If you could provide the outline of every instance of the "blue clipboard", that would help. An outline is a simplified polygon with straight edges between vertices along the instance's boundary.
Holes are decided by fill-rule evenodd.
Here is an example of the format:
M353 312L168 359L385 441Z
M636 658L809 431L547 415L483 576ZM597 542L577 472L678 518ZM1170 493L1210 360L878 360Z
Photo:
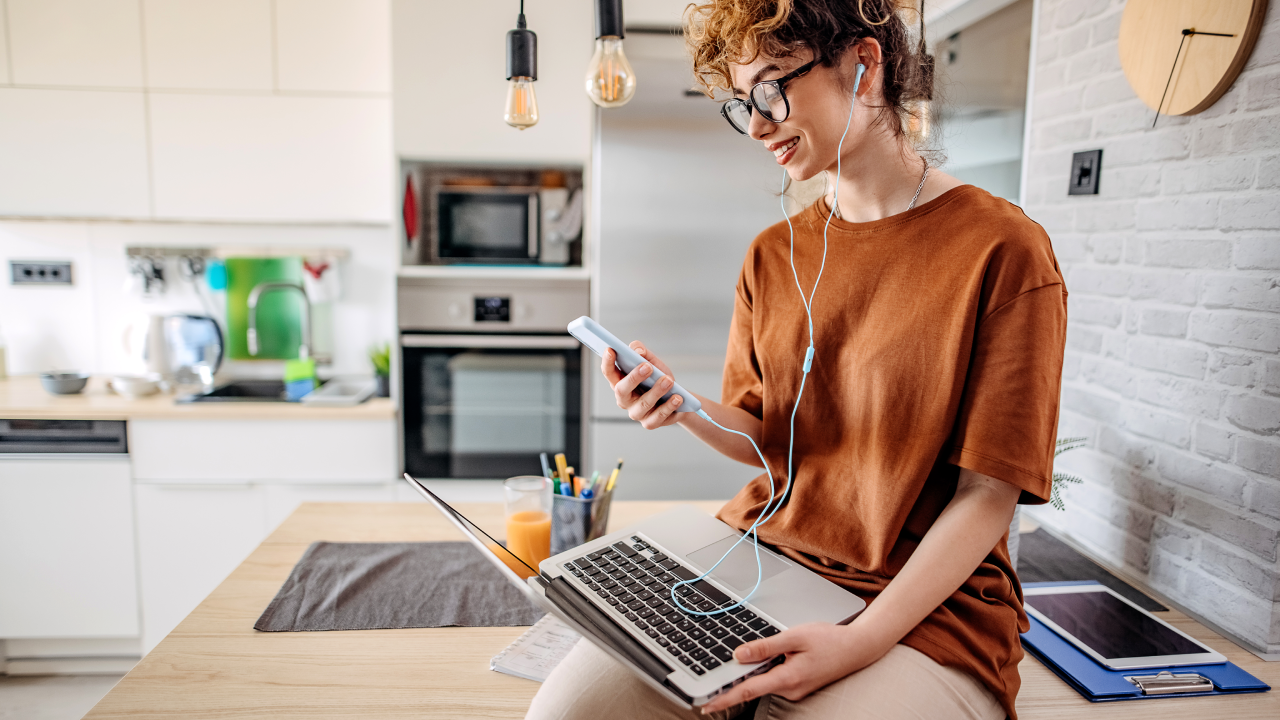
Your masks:
M1271 687L1230 662L1219 664L1121 670L1113 670L1100 664L1035 618L1028 615L1031 627L1021 637L1024 648L1089 701L1095 702L1267 692ZM1213 689L1190 692L1170 692L1148 691L1128 678L1148 678L1148 684L1163 672L1182 677L1197 675L1212 682ZM1086 582L1066 582L1026 583L1023 587L1034 587L1099 584L1090 580Z

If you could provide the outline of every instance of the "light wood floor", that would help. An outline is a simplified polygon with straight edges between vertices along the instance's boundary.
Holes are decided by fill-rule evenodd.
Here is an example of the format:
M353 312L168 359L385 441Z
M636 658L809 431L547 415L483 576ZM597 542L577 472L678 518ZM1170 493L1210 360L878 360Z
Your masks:
M0 676L0 720L79 720L121 679L121 675L72 675L68 676Z
M522 718L538 684L487 670L489 659L523 632L523 628L452 628L332 632L258 633L251 627L312 541L367 542L459 540L461 536L426 504L304 504L287 520L85 717L97 720L109 718L416 718ZM1031 657L1022 662L1023 688L1017 703L1021 720L1088 718L1109 719L1206 720L1210 718L1280 719L1280 693L1227 697L1156 700L1099 704L1087 703ZM1265 663L1174 611L1163 616L1274 686L1280 684L1280 663ZM618 503L613 504L613 527L621 527L674 504L651 502ZM495 505L459 505L459 509L485 528L501 528L501 508ZM712 512L719 503L699 503Z

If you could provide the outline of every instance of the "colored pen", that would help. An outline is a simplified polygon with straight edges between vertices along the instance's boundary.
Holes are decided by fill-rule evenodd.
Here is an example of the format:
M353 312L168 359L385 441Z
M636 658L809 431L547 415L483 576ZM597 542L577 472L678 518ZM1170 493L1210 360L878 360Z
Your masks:
M588 500L593 499L593 492L591 488L587 488L582 491L581 499Z
M562 483L570 478L566 475L567 463L566 456L562 453L557 453L555 456L555 462L557 473Z
M605 488L605 492L609 492L613 490L617 478L623 465L623 459L619 457L617 464L611 473L607 484Z
M576 498L581 496L582 483L582 479L578 476L574 476L572 482L573 490L573 494Z
M594 492L598 487L600 480L600 475L598 471L594 471L591 478L587 488Z
M553 490L553 494L557 495L561 495L561 484L559 480L555 478L551 478Z
M544 476L551 479L553 476L549 463L547 454L543 451L540 455L540 460Z

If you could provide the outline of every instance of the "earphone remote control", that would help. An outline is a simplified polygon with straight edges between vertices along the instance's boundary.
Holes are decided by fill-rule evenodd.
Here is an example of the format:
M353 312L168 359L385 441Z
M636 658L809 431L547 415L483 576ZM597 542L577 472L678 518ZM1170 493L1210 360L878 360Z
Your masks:
M602 358L607 348L616 352L616 365L622 373L628 374L637 367L648 362L631 348L588 316L582 316L568 324L568 332ZM701 402L678 384L674 384L669 392L662 396L661 402L665 402L673 395L680 395L684 400L675 412L698 412L701 408ZM652 388L655 382L666 375L654 365L649 363L653 368L652 374L640 383L640 387L646 389Z

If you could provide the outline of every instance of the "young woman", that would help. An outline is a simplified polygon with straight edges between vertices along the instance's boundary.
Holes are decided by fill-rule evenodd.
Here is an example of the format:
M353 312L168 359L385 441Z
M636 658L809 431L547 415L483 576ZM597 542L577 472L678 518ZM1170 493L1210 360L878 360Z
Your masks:
M903 128L912 119L907 101L928 96L931 71L914 49L892 0L716 0L691 10L687 35L701 82L734 93L723 113L735 128L757 139L795 181L827 174L828 196L757 236L739 275L720 403L700 398L711 418L756 439L779 483L758 476L720 510L720 520L746 531L772 497L781 501L789 455L793 453L792 490L776 514L758 528L761 541L868 601L868 608L847 626L808 624L738 646L736 659L754 663L784 653L785 663L722 694L702 710L724 718L998 718L1014 717L1021 655L1018 632L1027 627L1017 578L1007 556L1006 533L1016 502L1045 503L1050 488L1066 321L1066 290L1047 235L1016 206L928 167ZM588 643L580 643L539 690L529 718L679 718L697 715L676 708ZM678 423L716 450L744 463L760 466L752 444L689 413L676 414L679 397L659 403L671 380L643 393L635 390L652 369L645 365L622 377L609 355L601 365L621 408L649 430ZM633 347L670 378L675 373L638 341ZM812 292L812 336L804 304ZM812 341L812 372L803 368Z

